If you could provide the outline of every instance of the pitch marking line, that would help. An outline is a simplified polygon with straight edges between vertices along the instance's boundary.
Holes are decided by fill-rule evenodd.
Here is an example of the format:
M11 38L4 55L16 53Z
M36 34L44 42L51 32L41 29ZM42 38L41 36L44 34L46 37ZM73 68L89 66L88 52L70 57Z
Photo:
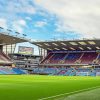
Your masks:
M44 100L53 98L62 96L70 94L79 93L77 92L82 92L94 89L99 88L100 88L100 86L95 86L97 87L93 87L89 88L76 91L71 92L67 93L69 92L61 94L48 97L44 98L37 99L40 100Z

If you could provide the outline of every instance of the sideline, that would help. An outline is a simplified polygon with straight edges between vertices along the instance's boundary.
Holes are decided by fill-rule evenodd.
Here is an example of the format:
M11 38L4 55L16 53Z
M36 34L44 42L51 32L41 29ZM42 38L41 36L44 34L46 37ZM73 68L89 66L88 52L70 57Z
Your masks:
M80 92L88 91L93 89L100 88L100 86L95 86L97 87L93 87L89 88L76 91L70 92L65 93L61 94L48 97L37 99L40 100L44 100L53 98L62 96L70 94L72 94Z

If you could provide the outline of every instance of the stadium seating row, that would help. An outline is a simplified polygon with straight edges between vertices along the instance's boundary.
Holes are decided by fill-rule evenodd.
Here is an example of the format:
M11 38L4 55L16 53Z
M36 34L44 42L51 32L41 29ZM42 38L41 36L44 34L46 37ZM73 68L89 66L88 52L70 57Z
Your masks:
M0 51L0 64L4 64L3 63L5 64L12 63L10 59L7 55Z
M40 63L43 64L100 64L100 54L99 54L95 52L87 52L81 53L83 52L80 52L76 53L49 53L45 59Z
M27 72L18 68L13 68L5 66L4 68L4 66L0 66L0 74L27 74Z
M5 65L9 65L10 64L11 65L12 63L11 59L5 54L1 51L0 52L0 74L26 74L26 71L22 70L18 68L13 68L6 66L2 66Z
M91 68L56 68L50 67L52 68L46 67L44 68L35 68L33 69L33 73L42 74L55 75L69 76L96 76L96 75L100 76L100 68L93 68L95 69Z

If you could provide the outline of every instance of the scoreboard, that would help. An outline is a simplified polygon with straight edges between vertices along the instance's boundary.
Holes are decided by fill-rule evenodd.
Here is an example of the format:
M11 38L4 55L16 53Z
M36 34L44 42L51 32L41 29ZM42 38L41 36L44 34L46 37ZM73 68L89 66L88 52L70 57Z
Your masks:
M34 48L31 47L19 46L18 53L21 54L32 55L34 52Z

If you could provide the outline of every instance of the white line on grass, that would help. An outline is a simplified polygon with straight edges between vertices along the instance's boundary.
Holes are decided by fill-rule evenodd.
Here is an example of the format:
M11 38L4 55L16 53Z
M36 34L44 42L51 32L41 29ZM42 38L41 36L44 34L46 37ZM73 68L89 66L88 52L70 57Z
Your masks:
M98 88L100 88L100 86L95 86L97 87L93 87L89 88L76 91L71 92L67 93L69 92L61 94L48 97L37 99L40 100L44 100L53 98L62 96L75 93L86 91Z

